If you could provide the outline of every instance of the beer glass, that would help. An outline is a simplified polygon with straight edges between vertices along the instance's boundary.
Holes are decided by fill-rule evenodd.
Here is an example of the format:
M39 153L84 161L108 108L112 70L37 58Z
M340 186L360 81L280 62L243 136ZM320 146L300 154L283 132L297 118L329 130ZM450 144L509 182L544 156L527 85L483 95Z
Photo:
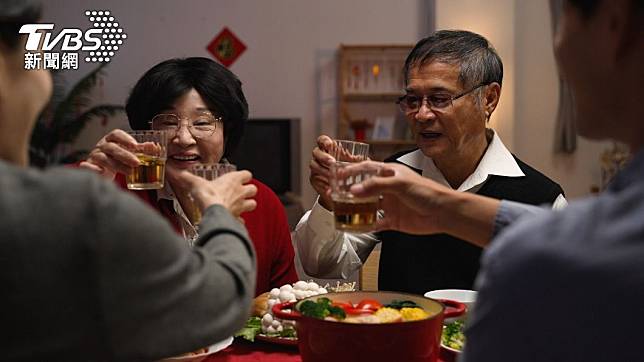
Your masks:
M366 232L372 230L375 224L378 206L378 197L358 198L353 196L349 191L351 186L361 182L376 174L377 170L367 170L353 173L349 175L343 173L341 170L351 163L363 161L368 159L369 144L342 140L335 140L332 150L329 153L337 160L331 167L331 176L330 180L331 188L331 197L333 202L335 229L348 232Z
M204 164L196 165L190 168L190 172L207 180L214 180L225 173L236 171L236 167L234 164L226 163L217 163L213 164ZM186 215L192 224L196 229L201 221L202 217L201 211L194 202L191 196L189 198L192 202L189 208L191 210L186 210Z
M167 154L167 136L165 131L149 130L144 131L132 131L128 132L137 142L138 144L128 149L133 152L140 161L141 165L133 169L131 173L125 176L128 189L137 190L160 189L164 187L165 166Z

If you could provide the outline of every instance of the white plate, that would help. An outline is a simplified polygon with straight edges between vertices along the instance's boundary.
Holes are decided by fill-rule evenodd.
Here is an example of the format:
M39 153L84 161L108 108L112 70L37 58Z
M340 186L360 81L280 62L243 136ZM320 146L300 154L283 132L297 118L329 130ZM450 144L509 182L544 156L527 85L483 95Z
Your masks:
M436 290L427 292L424 295L425 297L435 299L445 299L454 300L465 304L468 309L473 305L475 301L477 296L477 292L472 290L452 289L444 289L440 290Z
M272 343L277 344L293 346L297 346L298 344L298 339L294 337L273 337L261 334L259 334L255 336L256 341L257 340Z
M208 351L200 354L172 357L161 360L160 362L199 362L203 360L208 356L224 349L230 345L233 341L233 336L216 343L208 347Z

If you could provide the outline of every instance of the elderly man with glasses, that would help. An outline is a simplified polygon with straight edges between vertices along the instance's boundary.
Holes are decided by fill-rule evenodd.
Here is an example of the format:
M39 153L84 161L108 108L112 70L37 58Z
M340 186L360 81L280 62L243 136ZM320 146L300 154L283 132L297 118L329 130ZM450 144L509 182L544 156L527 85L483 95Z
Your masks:
M487 124L499 101L503 71L502 62L490 43L480 35L465 31L439 31L417 43L404 64L405 94L397 102L406 117L418 148L391 156L385 161L402 163L420 174L455 190L531 204L550 204L554 207L563 207L566 203L560 186L510 153L498 136ZM482 248L450 235L413 235L395 231L364 234L350 234L333 230L332 203L327 193L329 168L334 159L325 152L333 142L328 136L320 136L311 163L311 184L321 196L297 226L295 236L305 272L318 277L333 278L346 278L361 266L377 243L382 243L379 271L379 289L401 291L420 294L429 290L451 288L472 289L478 269Z

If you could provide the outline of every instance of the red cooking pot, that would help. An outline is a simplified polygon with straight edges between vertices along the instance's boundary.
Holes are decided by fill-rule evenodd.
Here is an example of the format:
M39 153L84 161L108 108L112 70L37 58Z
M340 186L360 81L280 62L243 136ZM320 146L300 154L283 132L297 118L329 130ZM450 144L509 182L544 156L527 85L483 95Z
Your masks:
M439 350L443 319L462 315L466 308L464 304L455 301L445 300L439 301L411 294L388 292L340 292L309 297L299 301L276 304L272 309L274 316L279 318L297 321L296 326L299 349L303 362L354 361L363 361L367 362L380 361L435 362L439 354ZM355 304L364 299L374 299L384 305L396 300L410 300L422 307L431 316L423 320L380 324L356 324L324 320L301 315L297 310L299 305L307 300L315 301L323 296L334 302L348 302ZM284 311L291 308L291 312Z

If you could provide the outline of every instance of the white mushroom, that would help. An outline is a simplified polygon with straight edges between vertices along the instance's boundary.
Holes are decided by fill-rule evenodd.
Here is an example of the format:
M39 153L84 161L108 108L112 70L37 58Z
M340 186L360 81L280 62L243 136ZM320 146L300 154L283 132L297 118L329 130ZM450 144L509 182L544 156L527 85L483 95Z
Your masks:
M269 325L273 322L273 317L270 313L266 313L262 318L262 324Z
M296 298L294 294L290 291L281 291L279 296L279 300L282 302L294 301Z
M301 290L306 290L308 287L308 283L304 281L298 281L293 285L294 289Z

